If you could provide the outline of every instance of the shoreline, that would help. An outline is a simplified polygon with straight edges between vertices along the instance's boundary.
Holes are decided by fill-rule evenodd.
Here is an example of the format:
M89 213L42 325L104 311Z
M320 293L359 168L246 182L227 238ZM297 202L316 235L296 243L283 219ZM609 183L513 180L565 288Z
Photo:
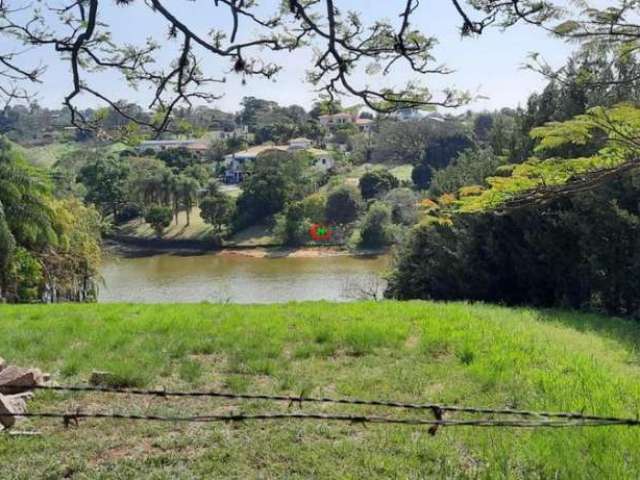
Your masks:
M242 256L252 258L319 258L345 256L359 257L387 255L391 248L351 250L341 245L318 245L294 247L289 247L275 244L271 245L220 245L213 242L194 240L145 239L133 237L105 236L102 242L105 250L115 252L120 254L151 255L172 253L179 254L191 253L195 255L209 254L223 256Z

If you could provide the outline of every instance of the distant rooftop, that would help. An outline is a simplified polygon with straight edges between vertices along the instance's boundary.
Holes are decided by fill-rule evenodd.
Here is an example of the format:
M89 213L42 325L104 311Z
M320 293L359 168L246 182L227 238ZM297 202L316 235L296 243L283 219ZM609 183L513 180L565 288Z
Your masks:
M182 144L186 145L189 144L195 144L203 142L197 139L185 140L177 140L153 140L145 141L141 142L141 145L146 145L150 146L155 145L161 145Z
M262 153L271 150L287 151L289 146L265 145L258 145L260 146L255 146L239 152L234 153L233 156L240 157L256 157Z

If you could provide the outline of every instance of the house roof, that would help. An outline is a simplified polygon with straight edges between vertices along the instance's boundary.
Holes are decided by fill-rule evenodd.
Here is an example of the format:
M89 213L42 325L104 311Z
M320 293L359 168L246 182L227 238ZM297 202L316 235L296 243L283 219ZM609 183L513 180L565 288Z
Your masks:
M208 150L210 146L206 143L202 142L197 142L199 143L194 143L187 145L186 149L191 150Z
M297 137L299 138L295 138L289 141L289 143L302 143L300 142L312 143L312 140L309 139L304 137Z
M332 156L332 153L326 150L314 148L313 148L306 149L306 153L307 152L314 156Z
M318 118L323 118L327 119L339 117L347 117L351 118L354 116L350 113L346 112L338 112L340 113L332 114L322 115Z
M258 145L260 146L255 146L245 150L232 154L232 156L237 157L256 157L262 153L270 150L274 150L287 151L289 146L265 145Z
M159 145L157 146L164 145L171 145L176 144L187 145L201 143L201 140L191 139L193 140L155 140L143 141L140 145L150 146Z

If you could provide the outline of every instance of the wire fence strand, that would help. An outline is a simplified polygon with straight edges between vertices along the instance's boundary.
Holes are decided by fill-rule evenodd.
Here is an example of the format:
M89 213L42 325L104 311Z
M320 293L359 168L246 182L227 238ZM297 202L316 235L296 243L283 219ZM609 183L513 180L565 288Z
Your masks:
M408 403L396 401L322 397L293 396L283 395L255 394L243 394L215 391L173 391L153 389L138 389L86 386L34 386L27 389L64 392L99 393L107 393L125 395L167 397L218 398L242 400L256 400L286 402L290 404L321 403L362 406L376 406L412 410L428 410L438 412L456 412L460 413L549 418L557 418L571 420L586 420L618 422L622 420L627 421L635 421L639 419L623 419L619 417L609 416L590 415L580 412L562 412L523 410L519 409L463 406L434 403ZM23 390L28 387L17 386L12 388ZM6 389L7 385L1 388Z
M66 425L77 424L79 419L109 419L135 421L142 421L202 423L288 420L314 420L347 422L353 424L365 423L441 427L500 427L523 428L557 428L580 427L633 426L640 426L640 420L619 418L614 420L610 419L570 421L566 420L544 421L506 420L492 419L458 420L446 420L411 418L394 418L366 415L350 415L307 413L298 412L294 413L272 413L190 416L170 416L109 413L91 413L77 412L73 413L51 412L20 413L19 417L32 418L47 418L62 419ZM0 414L0 417L14 416L10 414Z

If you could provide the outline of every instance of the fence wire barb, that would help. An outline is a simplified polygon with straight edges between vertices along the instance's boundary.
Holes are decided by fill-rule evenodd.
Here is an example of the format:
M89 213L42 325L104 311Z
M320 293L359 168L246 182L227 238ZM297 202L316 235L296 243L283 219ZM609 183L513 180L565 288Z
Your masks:
M219 398L243 400L258 400L288 402L290 406L296 404L301 406L305 403L325 403L363 406L377 406L413 410L431 410L436 417L441 417L444 412L532 417L541 418L558 418L568 420L580 420L609 421L613 422L626 421L639 422L638 418L628 419L608 416L588 415L576 412L557 412L522 410L506 408L474 407L431 403L407 403L394 401L320 397L293 396L260 394L241 394L213 391L173 391L153 389L132 389L109 387L79 386L19 386L11 387L2 385L2 389L59 391L64 392L89 392L144 396L168 397Z
M202 423L258 421L291 420L291 419L304 420L337 421L355 424L388 424L422 426L455 427L467 426L476 427L546 428L591 427L618 426L640 426L640 420L621 418L617 419L603 418L598 420L562 421L531 421L484 419L466 420L434 420L414 418L408 418L404 419L365 415L351 415L308 413L273 413L218 415L194 416L170 416L105 413L84 413L40 412L19 414L18 417L31 418L49 418L62 419L65 426L79 425L79 419L109 419L135 421L144 421ZM0 417L15 416L10 414L0 414Z

